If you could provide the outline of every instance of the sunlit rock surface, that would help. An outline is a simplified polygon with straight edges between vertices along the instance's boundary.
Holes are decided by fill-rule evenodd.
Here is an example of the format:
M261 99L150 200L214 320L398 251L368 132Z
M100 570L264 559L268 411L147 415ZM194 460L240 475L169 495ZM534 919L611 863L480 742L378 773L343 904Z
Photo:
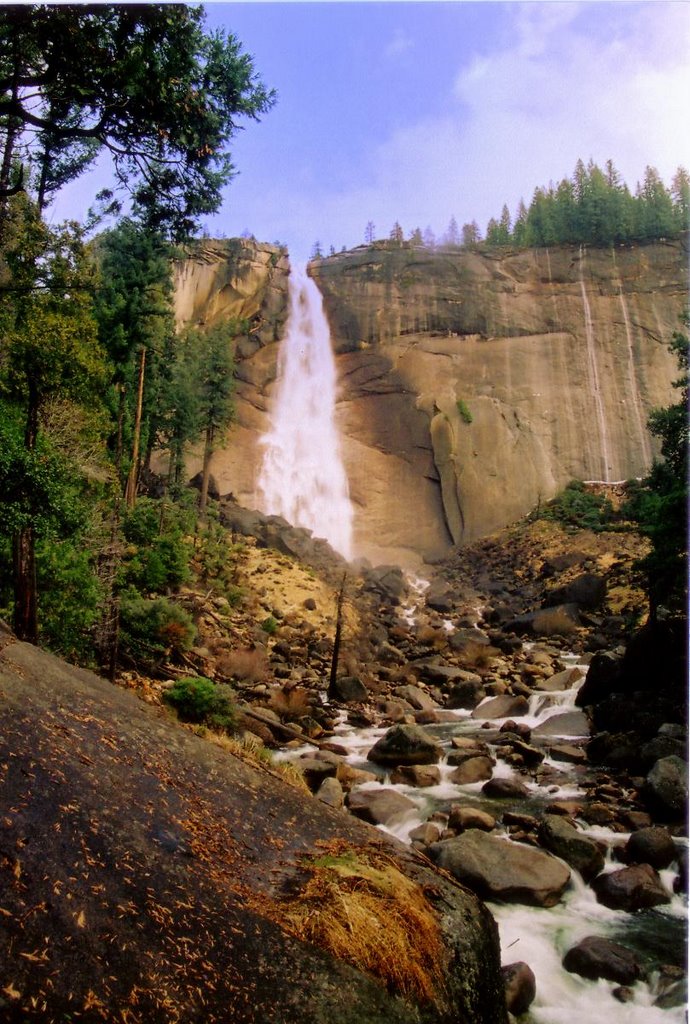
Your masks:
M604 249L570 246L547 250L431 252L415 248L361 248L311 263L310 271L322 291L338 358L340 390L338 416L355 515L355 550L379 561L413 562L486 534L520 517L574 478L618 480L645 473L655 450L645 425L650 409L671 402L677 366L667 347L687 295L687 239ZM256 440L267 428L279 338L286 309L286 261L280 249L246 241L239 243L240 271L234 270L233 242L211 244L202 256L177 268L179 321L238 315L236 308L251 309L260 327L241 342L236 424L213 467L222 492L232 491L241 502L252 506L258 458Z

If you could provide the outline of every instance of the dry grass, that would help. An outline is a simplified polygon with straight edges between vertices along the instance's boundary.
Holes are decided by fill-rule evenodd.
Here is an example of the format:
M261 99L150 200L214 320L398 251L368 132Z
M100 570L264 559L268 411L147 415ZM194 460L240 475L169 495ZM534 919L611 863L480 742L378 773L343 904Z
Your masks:
M212 730L204 730L203 737L217 746L236 757L257 767L267 769L281 777L284 782L305 793L312 795L302 773L295 763L284 761L274 761L270 752L263 744L259 738L247 733L241 738L231 736Z
M437 915L427 900L421 887L403 874L388 856L348 848L342 842L330 845L330 853L309 865L310 877L305 887L286 907L286 924L301 938L328 951L331 955L375 976L391 991L419 1003L438 1001L442 988L443 945Z
M498 649L489 645L480 643L471 639L464 644L459 652L459 660L462 666L466 668L489 668L494 660L500 653Z
M243 682L256 683L264 681L269 675L268 659L264 651L257 648L242 648L225 652L216 661L216 672L226 678L233 678Z
M303 687L285 688L274 690L269 701L269 707L284 721L296 720L309 714L313 700L311 692Z
M551 636L555 635L566 636L571 635L577 631L578 627L571 617L561 609L557 608L541 610L534 618L533 623L534 632L543 636Z

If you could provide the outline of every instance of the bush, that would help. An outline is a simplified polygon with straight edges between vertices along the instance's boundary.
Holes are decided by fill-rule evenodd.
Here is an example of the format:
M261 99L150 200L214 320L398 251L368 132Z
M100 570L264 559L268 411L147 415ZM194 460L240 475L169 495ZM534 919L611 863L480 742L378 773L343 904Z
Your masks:
M167 588L176 588L190 579L188 565L191 552L190 546L184 538L185 518L184 510L178 506L146 498L140 498L123 523L123 535L132 547L129 560L125 564L123 572L123 583L145 592L159 592Z
M556 521L568 526L584 529L590 529L597 532L610 528L614 521L614 509L609 499L586 490L585 484L581 481L571 481L562 492L535 513L533 517Z
M473 422L473 417L471 412L465 401L461 398L457 400L456 405L460 418L468 425Z
M190 677L178 680L171 689L164 694L164 700L175 710L182 721L209 726L224 731L231 731L235 721L235 710L232 691L229 687L215 684L206 677Z
M271 615L261 622L261 627L263 631L270 635L274 635L277 631L279 625L277 619Z
M166 659L178 655L191 647L195 637L195 630L191 615L168 598L147 599L130 590L122 595L120 605L120 623L119 648L122 656L136 663L141 662L150 667L157 667Z

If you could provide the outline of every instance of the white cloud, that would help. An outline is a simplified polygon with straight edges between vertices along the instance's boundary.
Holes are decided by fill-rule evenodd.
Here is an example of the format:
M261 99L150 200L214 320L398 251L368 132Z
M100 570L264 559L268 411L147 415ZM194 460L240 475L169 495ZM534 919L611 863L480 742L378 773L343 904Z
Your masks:
M483 229L489 216L498 215L505 200L513 212L521 195L528 203L534 188L570 174L578 157L601 164L611 157L632 189L649 163L657 167L668 184L678 164L690 165L690 137L687 132L687 98L690 94L690 21L685 4L597 4L605 24L596 23L586 4L527 3L511 10L513 22L504 48L477 58L457 74L454 92L455 108L447 115L410 124L389 137L369 157L364 181L336 196L323 194L318 208L327 231L351 245L349 225L372 218L384 236L397 218L407 230L430 223L441 233L454 213L460 222L476 218Z

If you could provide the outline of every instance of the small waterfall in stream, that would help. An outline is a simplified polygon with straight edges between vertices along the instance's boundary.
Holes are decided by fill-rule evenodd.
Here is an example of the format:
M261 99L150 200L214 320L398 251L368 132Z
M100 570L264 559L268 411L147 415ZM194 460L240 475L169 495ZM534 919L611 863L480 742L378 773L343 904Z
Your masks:
M307 528L317 537L326 539L334 549L348 559L352 557L352 528L353 514L335 421L336 373L329 328L318 287L308 276L305 269L293 267L290 276L290 309L285 337L282 341L278 361L277 387L270 431L260 439L265 450L257 482L258 505L264 512L281 516L293 525Z

